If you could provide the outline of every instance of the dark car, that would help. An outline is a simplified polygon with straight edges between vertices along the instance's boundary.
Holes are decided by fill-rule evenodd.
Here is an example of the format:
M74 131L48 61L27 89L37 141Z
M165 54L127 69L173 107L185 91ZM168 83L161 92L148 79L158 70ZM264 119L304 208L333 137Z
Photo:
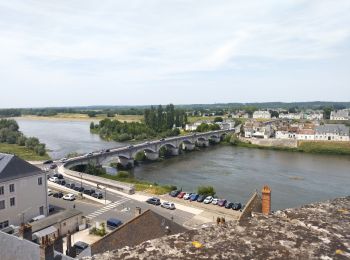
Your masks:
M76 186L73 188L75 191L79 191L80 187Z
M58 181L58 184L61 185L66 185L66 181L63 179L62 179Z
M226 210L227 209L231 209L233 205L233 203L229 201L227 201L225 205Z
M84 187L79 187L78 191L80 192L84 192L85 188L84 190Z
M55 207L51 205L49 205L49 213L54 212L55 211Z
M197 199L197 202L203 202L205 200L206 196L204 195L199 195Z
M64 196L62 192L56 192L58 193L54 193L53 196L53 197L58 198L62 198Z
M70 186L71 189L74 189L75 188L75 184L73 183L71 183Z
M88 189L86 189L86 191L85 189L83 193L87 195L90 195L91 193L92 192Z
M173 197L177 197L178 195L181 191L179 190L174 190L170 192L169 195Z
M79 241L75 243L74 246L76 253L76 255L78 255L87 248L89 247L89 244L86 243L81 241Z
M192 194L190 197L190 201L196 201L198 199L199 195L197 194Z
M225 205L227 201L224 199L220 199L217 205L221 207L225 206Z
M110 152L110 149L106 149L105 152Z
M148 199L145 201L149 204L152 204L157 206L161 204L160 199L158 198L153 197Z
M111 218L107 220L107 227L111 228L109 229L114 229L122 225L123 224L122 221L118 220L120 219L113 218Z
M46 160L48 161L44 161L43 164L50 164L54 162L51 160Z
M103 197L102 193L100 192L96 192L91 195L95 198L102 199Z
M63 175L61 174L60 174L57 173L53 175L53 177L57 177L59 179L64 179Z
M65 186L68 188L71 188L71 184L67 183L66 184Z
M242 204L240 203L234 203L232 207L233 210L240 210L242 208Z
M55 164L51 164L49 168L52 169L54 169L58 166Z

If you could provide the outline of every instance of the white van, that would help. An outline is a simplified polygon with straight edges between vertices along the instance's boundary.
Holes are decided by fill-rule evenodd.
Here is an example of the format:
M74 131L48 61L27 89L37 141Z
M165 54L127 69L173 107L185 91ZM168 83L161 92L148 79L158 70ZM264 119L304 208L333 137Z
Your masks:
M31 223L42 219L45 218L45 215L38 215L40 216L33 217L29 222Z

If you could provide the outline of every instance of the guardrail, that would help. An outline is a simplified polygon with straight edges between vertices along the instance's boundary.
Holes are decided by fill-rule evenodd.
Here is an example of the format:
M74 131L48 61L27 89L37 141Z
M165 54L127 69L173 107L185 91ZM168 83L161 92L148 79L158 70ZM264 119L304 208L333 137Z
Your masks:
M135 193L135 189L134 185L120 182L100 177L87 174L67 169L65 167L69 166L69 163L64 164L66 165L60 166L58 170L61 174L70 176L93 182L97 184L116 189L117 190L123 192L127 194L133 194Z

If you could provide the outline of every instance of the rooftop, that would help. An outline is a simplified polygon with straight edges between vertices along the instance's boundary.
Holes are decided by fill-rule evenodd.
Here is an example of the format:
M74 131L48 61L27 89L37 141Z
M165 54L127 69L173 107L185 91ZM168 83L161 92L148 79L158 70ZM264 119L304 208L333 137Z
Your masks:
M42 174L42 170L35 166L34 166L26 161L21 159L14 155L10 154L8 154L0 153L0 182L4 182L9 181L15 179L31 176L39 174Z
M326 202L309 204L300 208L281 210L270 216L265 216L257 213L251 218L239 225L229 222L225 224L197 230L193 230L183 233L148 241L134 247L127 247L93 256L93 260L116 259L350 259L350 197L345 197Z

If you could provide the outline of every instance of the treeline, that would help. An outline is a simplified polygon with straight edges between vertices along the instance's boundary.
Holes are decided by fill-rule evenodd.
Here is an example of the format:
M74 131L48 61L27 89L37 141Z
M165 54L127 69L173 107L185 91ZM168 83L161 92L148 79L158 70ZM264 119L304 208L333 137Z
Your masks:
M174 105L170 104L164 108L160 105L156 108L152 105L150 109L145 109L144 114L144 121L147 126L157 132L161 132L166 131L174 127L183 127L187 122L187 115L184 110L175 109Z
M153 105L150 109L145 109L144 114L144 122L122 122L117 120L105 119L101 120L98 124L91 122L90 127L90 131L93 133L98 133L102 139L118 141L141 140L158 137L163 137L176 136L180 134L180 130L175 127L182 127L187 121L186 113L182 110L178 110L171 104L164 107L160 106L156 109Z
M38 139L34 137L26 137L23 133L19 131L19 127L16 121L11 119L1 119L0 122L0 143L15 144L19 145L20 146L24 146L29 149L34 151L36 154L41 155L41 156L46 154L46 150L45 145L46 144L40 143Z
M199 132L206 132L211 131L220 130L220 126L217 124L209 124L203 123L197 127L196 131Z

